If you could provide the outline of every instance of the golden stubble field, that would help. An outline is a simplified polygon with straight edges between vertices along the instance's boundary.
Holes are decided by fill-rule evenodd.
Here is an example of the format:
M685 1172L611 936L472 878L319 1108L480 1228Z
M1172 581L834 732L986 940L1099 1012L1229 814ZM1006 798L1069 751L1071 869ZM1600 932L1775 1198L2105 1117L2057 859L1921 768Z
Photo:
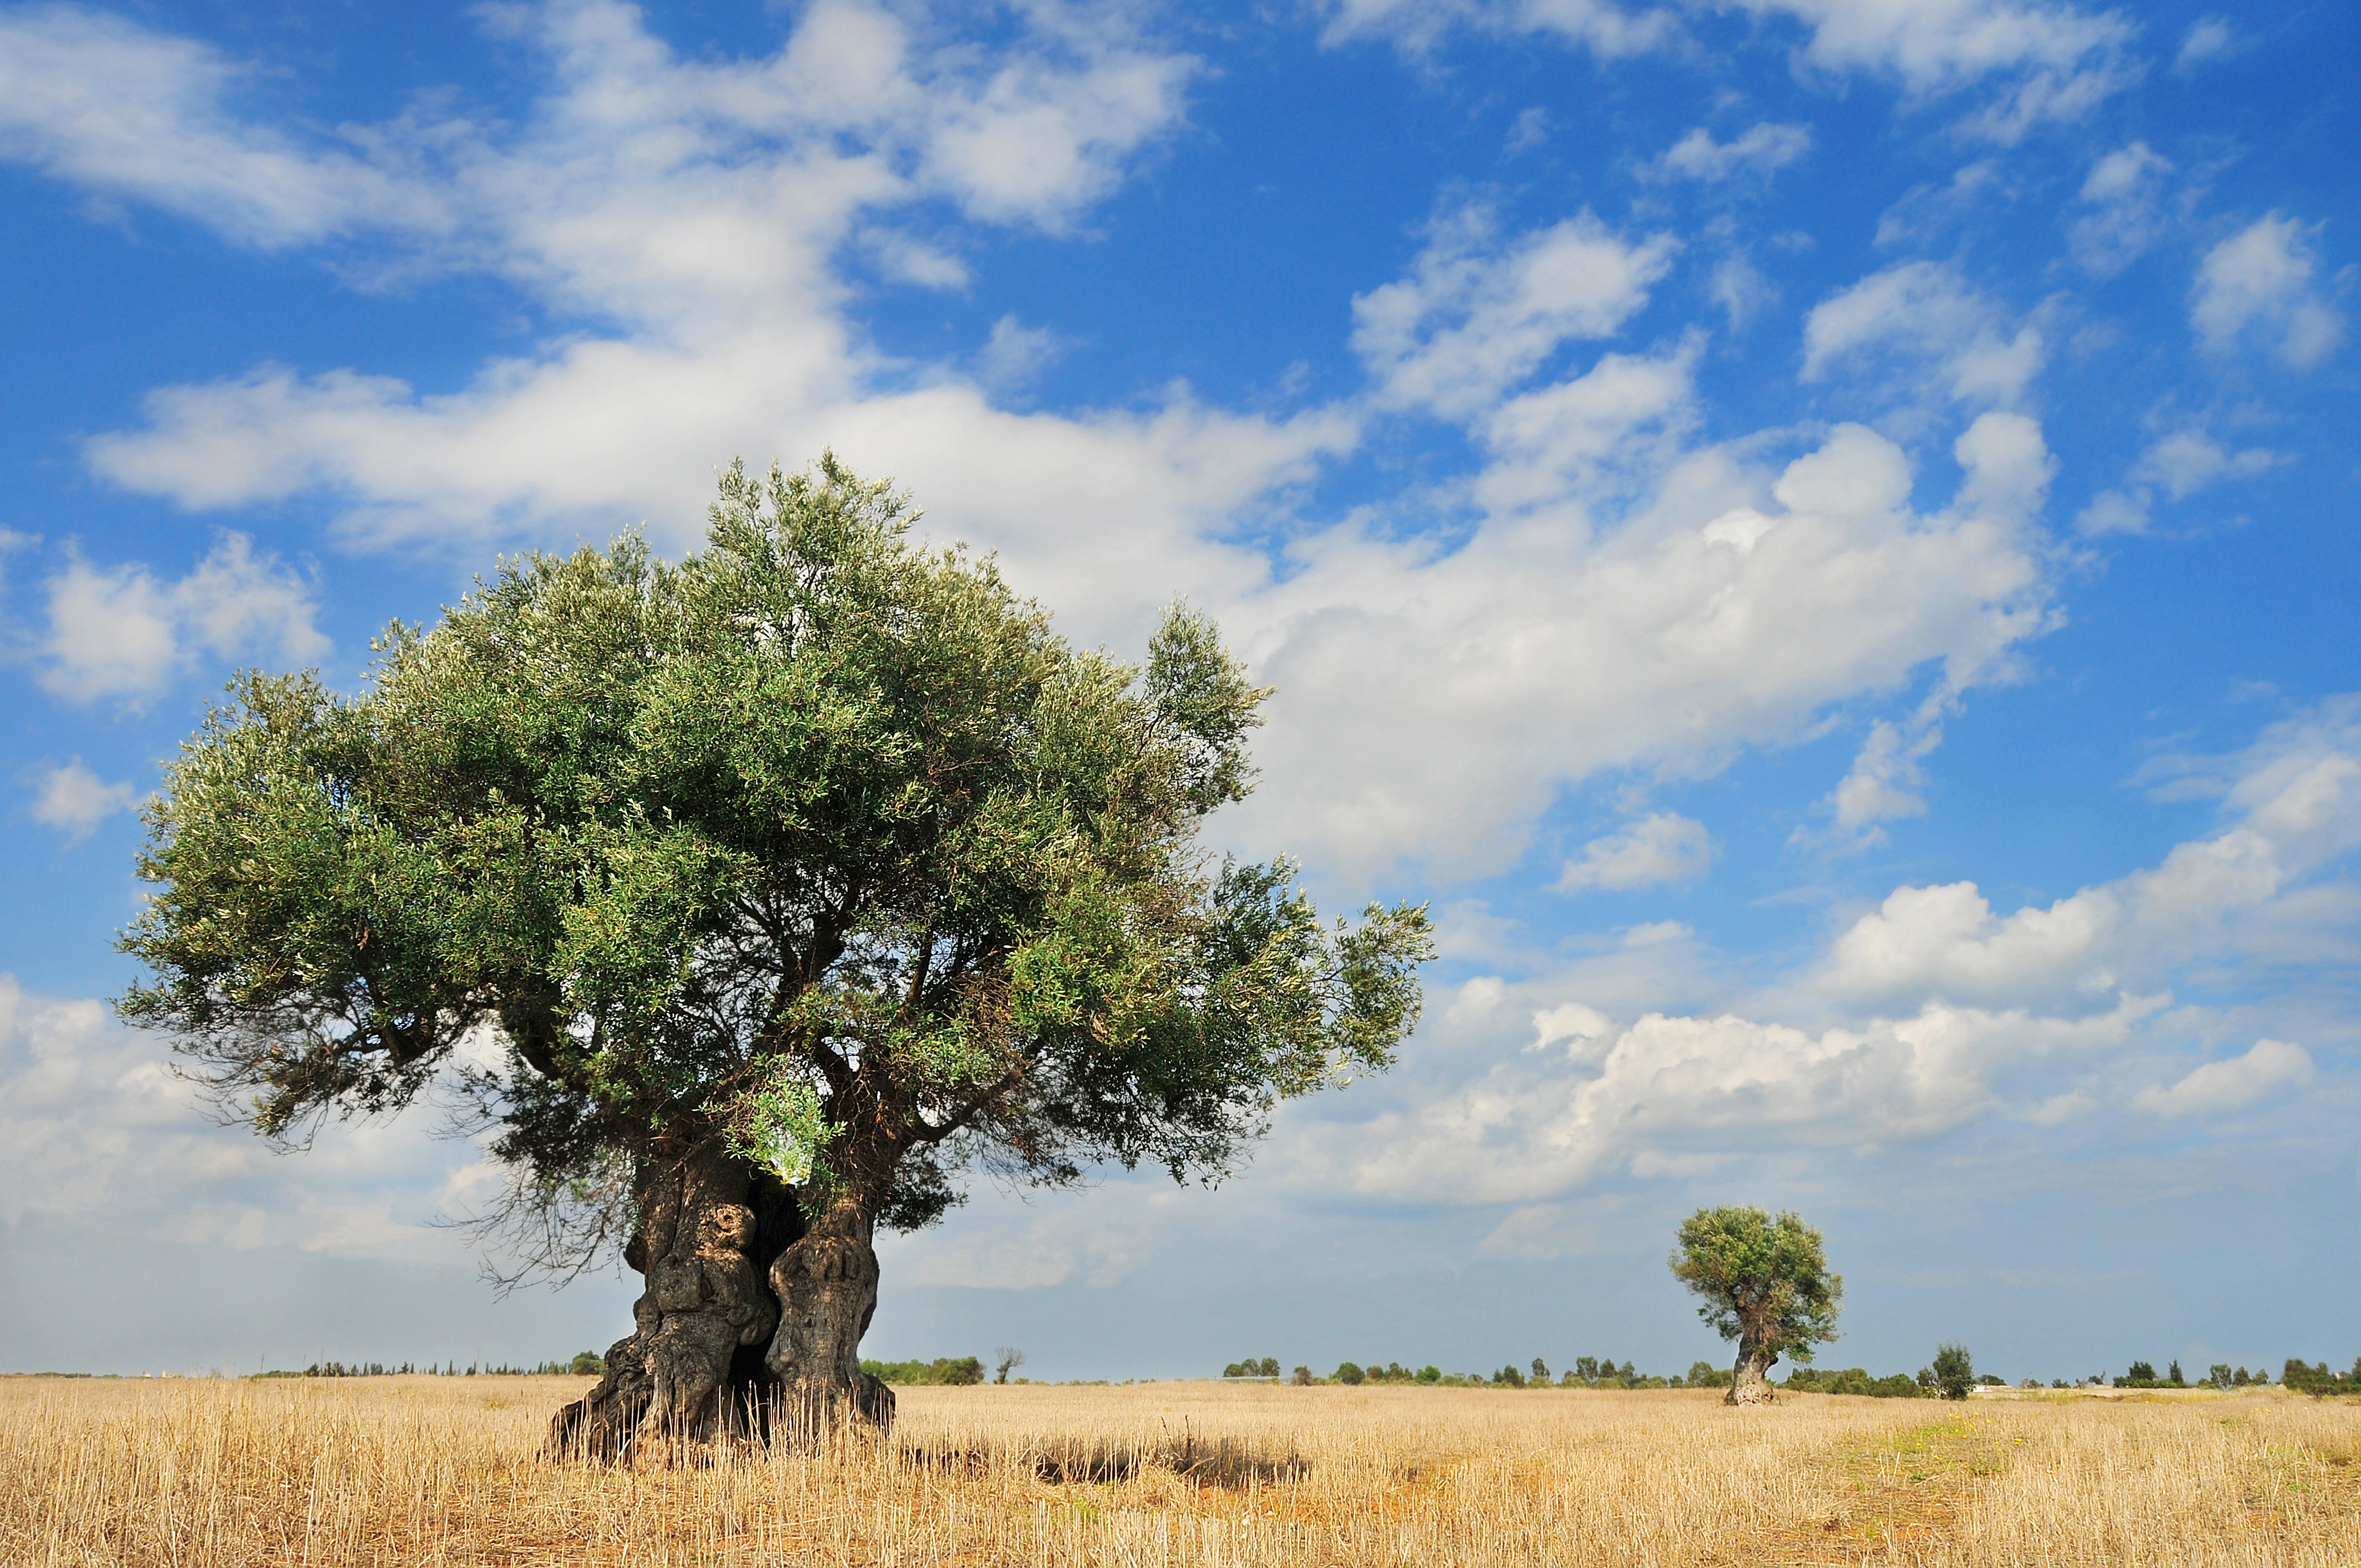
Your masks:
M892 1445L808 1455L737 1452L680 1471L604 1470L547 1464L534 1453L549 1413L586 1385L577 1378L390 1378L278 1381L5 1379L0 1392L0 1564L834 1564L1148 1565L1152 1564L2361 1563L2361 1409L2267 1393L2205 1398L1937 1403L1796 1396L1768 1410L1730 1410L1709 1393L1307 1388L1175 1383L1105 1387L906 1388Z

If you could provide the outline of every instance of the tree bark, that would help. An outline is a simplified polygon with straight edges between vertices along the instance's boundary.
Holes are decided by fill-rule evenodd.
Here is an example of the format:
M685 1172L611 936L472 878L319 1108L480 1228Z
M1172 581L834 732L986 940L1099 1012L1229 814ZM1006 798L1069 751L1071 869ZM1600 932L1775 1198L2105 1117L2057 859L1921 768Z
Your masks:
M1765 1345L1756 1337L1750 1335L1741 1337L1740 1352L1733 1371L1733 1381L1724 1401L1730 1405L1772 1404L1775 1398L1768 1375L1779 1358L1778 1353Z
M860 1370L858 1349L875 1310L880 1269L873 1248L874 1205L851 1194L836 1195L804 1236L772 1262L768 1279L782 1309L765 1359L778 1384L776 1396L782 1417L795 1424L805 1442L840 1426L867 1427L881 1436L891 1431L895 1397L882 1381Z
M715 1137L659 1151L641 1192L642 1220L625 1252L626 1261L646 1279L634 1309L635 1332L609 1349L605 1374L591 1392L556 1415L548 1436L551 1452L612 1462L659 1453L667 1457L728 1431L766 1432L776 1381L760 1354L778 1319L777 1302L763 1282L769 1265L800 1238L804 1227L792 1193L767 1173L729 1155Z

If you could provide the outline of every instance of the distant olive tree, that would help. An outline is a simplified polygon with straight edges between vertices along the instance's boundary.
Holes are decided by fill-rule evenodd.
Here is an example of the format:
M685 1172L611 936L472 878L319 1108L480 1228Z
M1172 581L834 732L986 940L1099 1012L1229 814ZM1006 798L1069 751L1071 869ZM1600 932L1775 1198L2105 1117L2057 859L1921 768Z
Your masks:
M1938 1347L1929 1369L1931 1376L1929 1385L1946 1399L1965 1400L1976 1380L1970 1352L1963 1345L1954 1342L1947 1342Z
M1725 1338L1738 1341L1739 1349L1726 1404L1772 1403L1769 1370L1783 1354L1808 1364L1816 1343L1831 1341L1843 1280L1827 1268L1821 1234L1791 1212L1772 1217L1757 1207L1701 1209L1683 1223L1670 1265L1676 1277L1704 1299L1697 1314Z

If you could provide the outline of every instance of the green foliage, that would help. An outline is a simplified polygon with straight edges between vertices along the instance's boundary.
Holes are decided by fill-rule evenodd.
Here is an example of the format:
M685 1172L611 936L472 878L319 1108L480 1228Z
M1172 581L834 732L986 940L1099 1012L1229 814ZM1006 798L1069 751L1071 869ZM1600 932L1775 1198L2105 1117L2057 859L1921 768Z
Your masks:
M1787 1390L1883 1398L1929 1398L1928 1389L1921 1386L1920 1380L1903 1373L1876 1378L1861 1367L1833 1370L1797 1367L1782 1386ZM1724 1372L1716 1387L1728 1387L1730 1374Z
M585 1351L577 1354L567 1365L567 1371L574 1376L603 1376L606 1369L604 1358L593 1351Z
M1522 1371L1511 1363L1492 1376L1491 1381L1495 1386L1521 1388L1527 1386L1526 1378Z
M1414 1378L1417 1382L1423 1385L1433 1385L1440 1382L1443 1376L1438 1366L1429 1365L1419 1369Z
M1702 1209L1683 1223L1670 1264L1675 1276L1703 1299L1697 1315L1725 1338L1807 1365L1816 1343L1831 1341L1843 1280L1827 1268L1821 1234L1791 1212L1773 1217L1752 1206Z
M1347 1361L1340 1364L1333 1376L1333 1381L1350 1386L1358 1386L1365 1381L1365 1370L1356 1364Z
M1685 1380L1688 1387L1699 1388L1728 1388L1735 1379L1731 1369L1717 1367L1710 1363L1700 1360L1693 1362ZM1796 1375L1800 1376L1805 1369L1798 1368Z
M925 1225L955 1202L962 1167L1055 1185L1104 1160L1215 1179L1235 1167L1280 1101L1386 1068L1421 1010L1416 971L1433 952L1424 908L1371 906L1358 925L1323 924L1288 862L1208 864L1197 824L1252 784L1245 747L1263 699L1205 619L1176 605L1137 668L1068 645L989 562L909 544L907 500L825 458L810 475L725 473L704 549L670 566L638 542L510 560L431 629L393 625L361 695L337 696L311 675L241 674L168 771L138 868L155 894L121 942L149 971L117 1003L126 1021L167 1031L226 1107L274 1138L299 1141L320 1118L397 1111L441 1073L497 1134L492 1149L517 1176L516 1211L548 1227L543 1262L578 1265L617 1234L652 1149L716 1135L813 1204L845 1198L891 1227ZM498 1040L506 1059L461 1069L453 1052L474 1033Z
M1251 1358L1226 1365L1222 1375L1225 1377L1258 1377L1278 1378L1280 1375L1279 1364L1275 1357Z
M860 1364L862 1371L889 1384L907 1386L969 1386L983 1384L986 1371L980 1358L972 1356L938 1358L930 1362L917 1361L887 1362L863 1359Z
M1930 1365L1931 1385L1945 1399L1964 1400L1976 1383L1971 1354L1965 1346L1955 1342L1947 1342L1940 1345Z
M2326 1362L2310 1365L2296 1357L2284 1362L2281 1385L2291 1391L2323 1397L2361 1393L2361 1358L2357 1358L2352 1369L2344 1375L2333 1372ZM2258 1375L2255 1381L2265 1381Z

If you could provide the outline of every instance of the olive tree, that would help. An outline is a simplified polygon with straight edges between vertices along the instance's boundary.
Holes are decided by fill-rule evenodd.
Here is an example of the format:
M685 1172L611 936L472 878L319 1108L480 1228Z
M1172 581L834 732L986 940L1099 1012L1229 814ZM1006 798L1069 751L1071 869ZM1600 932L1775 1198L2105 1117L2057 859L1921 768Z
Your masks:
M912 543L907 499L825 457L812 474L724 475L705 547L669 565L637 541L511 560L430 628L394 624L359 695L337 695L313 674L242 674L169 770L139 865L154 897L122 941L149 971L118 1001L126 1020L166 1031L225 1106L271 1139L298 1146L323 1118L394 1113L440 1081L480 1124L514 1181L498 1219L522 1269L577 1270L616 1245L646 1283L598 1387L558 1419L552 1441L607 1455L784 1411L807 1430L847 1417L888 1425L894 1397L857 1365L879 1285L875 1230L925 1226L958 1201L963 1171L1057 1185L1107 1161L1212 1181L1235 1167L1280 1100L1385 1068L1416 1020L1431 938L1423 907L1371 905L1358 925L1323 925L1288 863L1212 862L1197 826L1254 782L1245 746L1264 699L1207 620L1175 604L1137 666L1072 646L984 560Z
M1702 1209L1683 1223L1670 1263L1675 1276L1703 1299L1697 1314L1725 1338L1739 1342L1727 1404L1756 1404L1773 1400L1768 1372L1783 1354L1808 1365L1816 1343L1831 1341L1843 1281L1827 1268L1821 1234L1791 1212L1773 1217L1752 1206Z

